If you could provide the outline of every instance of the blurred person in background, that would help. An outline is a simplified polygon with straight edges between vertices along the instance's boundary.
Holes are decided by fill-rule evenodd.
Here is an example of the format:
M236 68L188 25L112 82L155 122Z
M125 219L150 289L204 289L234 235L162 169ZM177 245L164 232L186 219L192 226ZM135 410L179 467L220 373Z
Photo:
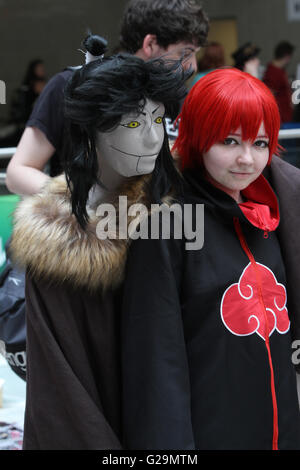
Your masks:
M19 123L25 127L27 121L31 113L36 100L41 93L46 83L46 76L44 64L41 59L36 59L29 63L26 74L22 83L21 87L16 90L12 101L11 110L11 121Z
M205 47L203 57L198 61L197 66L198 73L196 74L191 82L191 87L202 77L213 70L225 66L225 61L224 48L220 43L216 42L211 42Z
M287 41L281 41L275 48L273 61L268 64L263 79L266 85L270 88L274 95L278 105L282 124L288 123L292 122L293 118L292 90L289 81L286 69L290 62L294 51L294 46Z
M232 55L234 62L233 66L238 69L248 73L254 77L259 78L259 70L260 60L258 56L260 52L260 48L255 45L248 42L235 51Z
M128 52L146 60L161 56L167 59L183 59L183 67L196 70L196 53L206 42L208 30L208 19L201 6L191 0L137 0L131 0L127 5L122 20L120 40L120 46L123 51ZM51 79L43 91L29 119L16 151L7 168L6 185L11 192L23 195L37 193L47 181L49 177L43 170L46 164L50 160L50 178L62 172L61 151L62 153L64 123L62 102L65 84L72 74L72 70L65 70ZM167 121L167 128L170 138L176 138L177 132Z
M13 91L8 119L1 131L0 138L0 144L3 146L16 146L19 142L35 103L42 91L46 83L46 76L44 62L40 59L35 59L30 62L21 85Z

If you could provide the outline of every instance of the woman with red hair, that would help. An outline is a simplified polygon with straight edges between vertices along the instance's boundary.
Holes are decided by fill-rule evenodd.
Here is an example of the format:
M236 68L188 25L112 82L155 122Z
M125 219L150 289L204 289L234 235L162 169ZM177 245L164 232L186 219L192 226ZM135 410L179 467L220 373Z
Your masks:
M219 69L208 74L196 83L185 100L180 117L179 134L174 146L187 184L182 207L204 205L204 243L201 250L186 249L185 241L174 237L133 241L129 256L125 286L122 333L123 363L123 429L126 446L131 449L232 449L236 450L263 449L300 449L300 418L296 387L295 356L292 363L292 340L299 339L300 314L296 281L299 277L299 244L286 210L287 204L292 204L299 187L299 171L273 155L279 152L278 138L280 119L277 105L272 94L262 82L250 75L236 69ZM193 227L197 227L195 210L190 221Z

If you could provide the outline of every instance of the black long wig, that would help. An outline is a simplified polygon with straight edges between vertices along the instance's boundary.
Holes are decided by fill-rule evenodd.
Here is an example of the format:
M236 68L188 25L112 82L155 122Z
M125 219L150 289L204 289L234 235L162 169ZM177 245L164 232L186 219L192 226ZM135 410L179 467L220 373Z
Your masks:
M66 145L64 151L64 164L67 181L71 192L72 210L81 226L85 227L88 220L86 207L89 191L94 184L98 182L98 164L96 148L96 131L105 132L111 130L120 124L123 115L134 112L141 113L147 98L164 104L167 115L173 119L179 114L179 106L186 94L185 82L191 73L183 70L180 61L168 61L160 59L154 59L146 62L135 56L127 54L118 54L107 58L93 61L75 71L68 83L65 90ZM173 157L170 152L166 130L162 148L156 161L149 188L151 202L160 203L161 199L171 188L178 189L181 183L179 174L174 165Z

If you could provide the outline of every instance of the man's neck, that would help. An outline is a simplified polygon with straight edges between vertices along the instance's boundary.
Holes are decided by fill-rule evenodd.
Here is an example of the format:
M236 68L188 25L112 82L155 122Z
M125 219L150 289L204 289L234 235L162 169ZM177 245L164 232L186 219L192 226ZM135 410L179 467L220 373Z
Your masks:
M278 68L283 69L285 68L285 63L282 61L278 59L279 60L274 59L272 62L273 65Z

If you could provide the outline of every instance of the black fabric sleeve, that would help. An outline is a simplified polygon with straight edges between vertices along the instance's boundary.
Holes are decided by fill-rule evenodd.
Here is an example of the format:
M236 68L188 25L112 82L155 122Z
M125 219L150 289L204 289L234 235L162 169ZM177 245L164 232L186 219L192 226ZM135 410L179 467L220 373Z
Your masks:
M123 435L126 448L133 449L195 449L191 418L189 370L184 335L180 301L180 286L182 270L182 242L178 240L163 240L139 239L132 242L129 253L124 291L122 318L122 327Z
M50 80L45 87L40 95L26 124L27 128L29 126L36 127L43 132L49 141L56 149L60 148L62 143L64 123L63 116L63 98L64 88L67 80L71 75L72 71L66 71L57 74L53 77Z

